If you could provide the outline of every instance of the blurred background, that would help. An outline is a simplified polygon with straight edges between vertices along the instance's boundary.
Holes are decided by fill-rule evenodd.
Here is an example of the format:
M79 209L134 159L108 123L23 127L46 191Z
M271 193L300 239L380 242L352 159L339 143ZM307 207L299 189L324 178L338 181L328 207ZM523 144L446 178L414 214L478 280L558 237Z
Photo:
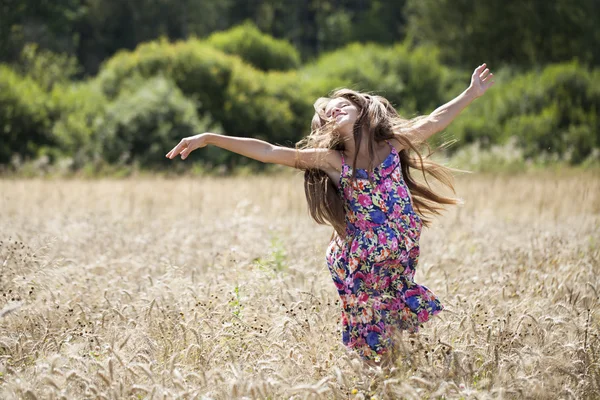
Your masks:
M148 171L152 173L229 173L267 171L273 168L211 146L193 153L186 161L165 159L165 154L184 137L207 131L262 139L290 147L309 132L314 100L341 86L386 96L405 118L428 113L462 92L468 86L473 69L485 61L496 75L496 86L475 102L442 133L432 138L432 147L453 138L458 141L442 155L451 166L480 171L519 171L534 168L597 169L600 165L600 1L596 0L370 0L5 0L0 3L0 172L4 175L55 175L116 176Z

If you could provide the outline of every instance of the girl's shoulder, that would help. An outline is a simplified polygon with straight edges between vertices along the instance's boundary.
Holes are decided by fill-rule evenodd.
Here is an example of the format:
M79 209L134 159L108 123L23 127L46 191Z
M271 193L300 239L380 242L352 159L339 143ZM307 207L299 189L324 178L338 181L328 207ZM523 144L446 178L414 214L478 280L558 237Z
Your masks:
M392 138L387 140L388 143L395 148L396 152L400 153L401 151L406 149L407 147L403 144L395 137Z

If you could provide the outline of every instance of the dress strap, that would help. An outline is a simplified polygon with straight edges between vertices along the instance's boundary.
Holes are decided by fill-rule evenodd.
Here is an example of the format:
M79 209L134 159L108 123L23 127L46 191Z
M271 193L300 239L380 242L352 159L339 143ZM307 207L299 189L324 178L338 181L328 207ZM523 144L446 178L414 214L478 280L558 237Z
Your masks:
M386 143L390 146L391 150L391 152L396 154L397 156L398 154L398 152L396 148L391 144L389 140L385 139Z
M346 162L344 155L343 150L340 150L341 159L342 163L340 175L339 185L341 188L342 184L342 181L346 179L348 176L349 172L349 168L350 168Z

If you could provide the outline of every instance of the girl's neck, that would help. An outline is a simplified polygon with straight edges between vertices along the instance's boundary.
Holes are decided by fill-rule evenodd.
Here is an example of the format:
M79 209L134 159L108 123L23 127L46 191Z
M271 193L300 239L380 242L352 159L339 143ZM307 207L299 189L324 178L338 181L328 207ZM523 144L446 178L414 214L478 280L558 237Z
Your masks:
M358 150L358 159L367 160L369 159L369 153L368 148L369 138L367 133L363 132L360 144L360 148ZM353 137L348 137L344 143L344 150L347 156L353 158L357 151L355 142ZM382 149L380 143L375 142L375 147L374 149L376 159L378 154Z

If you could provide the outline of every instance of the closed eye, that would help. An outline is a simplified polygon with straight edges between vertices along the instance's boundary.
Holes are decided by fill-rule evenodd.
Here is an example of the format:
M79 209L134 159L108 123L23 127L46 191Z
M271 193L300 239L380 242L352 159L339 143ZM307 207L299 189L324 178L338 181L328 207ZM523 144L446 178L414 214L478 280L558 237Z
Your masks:
M339 107L342 108L343 108L349 105L348 103L344 103L344 104ZM330 112L326 114L326 117L329 118L331 117L331 110Z

